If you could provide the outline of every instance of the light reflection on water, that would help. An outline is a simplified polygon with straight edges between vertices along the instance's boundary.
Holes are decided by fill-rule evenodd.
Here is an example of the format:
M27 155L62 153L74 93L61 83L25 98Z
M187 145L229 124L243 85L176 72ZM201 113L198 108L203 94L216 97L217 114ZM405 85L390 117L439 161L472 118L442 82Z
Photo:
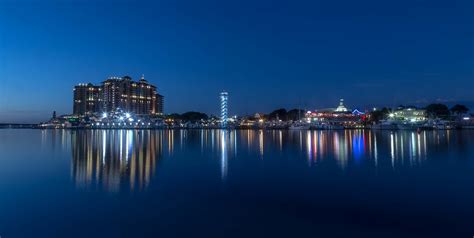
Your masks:
M240 156L271 159L275 153L294 159L305 156L309 167L317 166L325 161L335 161L342 172L350 166L358 166L362 163L366 166L377 167L383 162L389 162L391 168L409 167L421 165L426 159L430 149L443 144L449 144L450 136L449 131L414 132L406 131L388 132L360 130L325 131L241 130L159 130L155 131L119 130L84 130L82 131L42 131L43 145L48 138L59 137L61 146L65 149L70 143L72 153L71 174L78 187L87 188L99 186L108 191L117 191L126 183L130 190L141 190L146 189L155 173L158 161L165 157L172 159L176 150L185 151L189 146L198 145L201 153L210 157L218 156L219 160L221 180L225 180L228 174L230 160L238 160ZM57 146L53 138L51 146ZM166 155L162 148L166 148Z
M90 187L93 185L99 185L108 191L118 191L124 179L128 180L129 186L132 191L136 189L141 190L147 187L155 171L157 161L161 159L163 139L164 134L172 134L172 131L151 133L147 131L119 130L105 130L101 131L95 130L85 130L83 131L72 131L71 136L72 150L72 175L78 187Z
M181 237L193 236L196 231L214 231L216 236L238 232L236 237L245 237L257 230L261 236L310 237L333 237L336 231L342 231L342 235L373 237L418 237L421 233L429 237L465 237L472 234L474 189L473 185L474 131L426 131L419 133L408 131L379 131L357 130L323 131L248 130L0 130L0 193L0 231L12 237L31 237L35 235L69 237L72 223L77 225L80 237L130 236L147 237L148 232L154 236L175 237L176 232L186 232ZM52 223L56 229L50 230ZM125 228L117 230L117 225ZM58 229L63 229L59 236Z

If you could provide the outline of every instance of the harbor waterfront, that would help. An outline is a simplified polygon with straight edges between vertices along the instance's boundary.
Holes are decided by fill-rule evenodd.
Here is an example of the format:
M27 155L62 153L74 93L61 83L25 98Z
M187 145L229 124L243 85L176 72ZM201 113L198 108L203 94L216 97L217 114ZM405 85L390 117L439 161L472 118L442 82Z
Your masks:
M0 137L0 236L5 237L30 237L40 234L44 237L169 237L194 235L236 237L250 236L325 237L344 236L385 237L471 237L474 232L474 205L474 131L468 130L395 131L379 130L227 130L211 129L187 130L183 129L167 130L67 130L1 129Z
M91 84L80 84L74 88L74 99L73 114L57 116L55 110L50 120L38 124L37 128L72 129L82 129L86 128L101 129L284 129L297 130L314 129L318 130L357 129L419 130L446 129L474 129L474 115L469 113L469 108L463 105L457 104L449 108L443 104L434 103L423 107L407 106L401 105L395 108L387 108L367 110L349 109L344 103L344 99L340 99L338 107L332 108L326 108L313 110L293 109L288 111L282 107L267 114L261 113L244 116L229 116L229 93L224 91L219 94L220 108L220 116L209 116L205 113L192 111L181 114L176 113L168 114L163 114L163 96L157 93L155 86L148 84L144 77L138 82L131 81L129 76L110 78L103 82L103 86L95 86Z
M176 1L0 0L0 238L153 238L333 238L441 238L474 237L474 0L328 1L248 1L182 0Z

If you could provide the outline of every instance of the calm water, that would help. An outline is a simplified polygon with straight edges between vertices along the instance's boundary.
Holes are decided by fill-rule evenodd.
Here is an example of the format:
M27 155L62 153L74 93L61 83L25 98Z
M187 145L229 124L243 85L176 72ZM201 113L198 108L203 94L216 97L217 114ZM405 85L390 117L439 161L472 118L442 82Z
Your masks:
M361 130L345 131L251 131L189 130L135 131L0 130L0 234L2 238L19 237L275 237L474 237L474 131L430 131L419 134L406 131L393 132L383 131L374 132Z

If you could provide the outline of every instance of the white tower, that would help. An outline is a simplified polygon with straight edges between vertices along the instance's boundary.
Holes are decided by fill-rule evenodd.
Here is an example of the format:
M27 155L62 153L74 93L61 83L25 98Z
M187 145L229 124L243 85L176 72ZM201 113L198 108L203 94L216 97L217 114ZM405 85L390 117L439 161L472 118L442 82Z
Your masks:
M221 126L223 127L227 127L228 117L228 93L224 91L220 93L221 111Z

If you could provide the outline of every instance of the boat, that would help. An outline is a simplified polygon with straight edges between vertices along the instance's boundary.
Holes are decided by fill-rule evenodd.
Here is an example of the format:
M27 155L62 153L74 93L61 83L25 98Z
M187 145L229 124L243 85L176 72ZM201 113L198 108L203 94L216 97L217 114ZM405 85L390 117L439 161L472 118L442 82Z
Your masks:
M474 129L474 125L464 125L460 128L465 129Z
M288 129L291 130L306 130L310 129L310 125L311 124L307 123L300 121L301 122L297 122L290 125Z
M383 130L395 130L399 129L397 125L394 121L390 120L381 120L380 123L372 125L370 128L372 129Z
M418 130L418 129L423 127L423 125L418 123L398 123L397 125L398 129L403 130Z
M310 125L310 129L317 130L322 130L326 129L325 125L317 123L318 124L312 124Z
M341 130L345 129L344 126L340 125L334 125L330 124L326 126L326 129L331 130Z
M428 128L438 130L442 130L451 129L453 128L448 121L442 120L428 120L423 126L424 128Z

